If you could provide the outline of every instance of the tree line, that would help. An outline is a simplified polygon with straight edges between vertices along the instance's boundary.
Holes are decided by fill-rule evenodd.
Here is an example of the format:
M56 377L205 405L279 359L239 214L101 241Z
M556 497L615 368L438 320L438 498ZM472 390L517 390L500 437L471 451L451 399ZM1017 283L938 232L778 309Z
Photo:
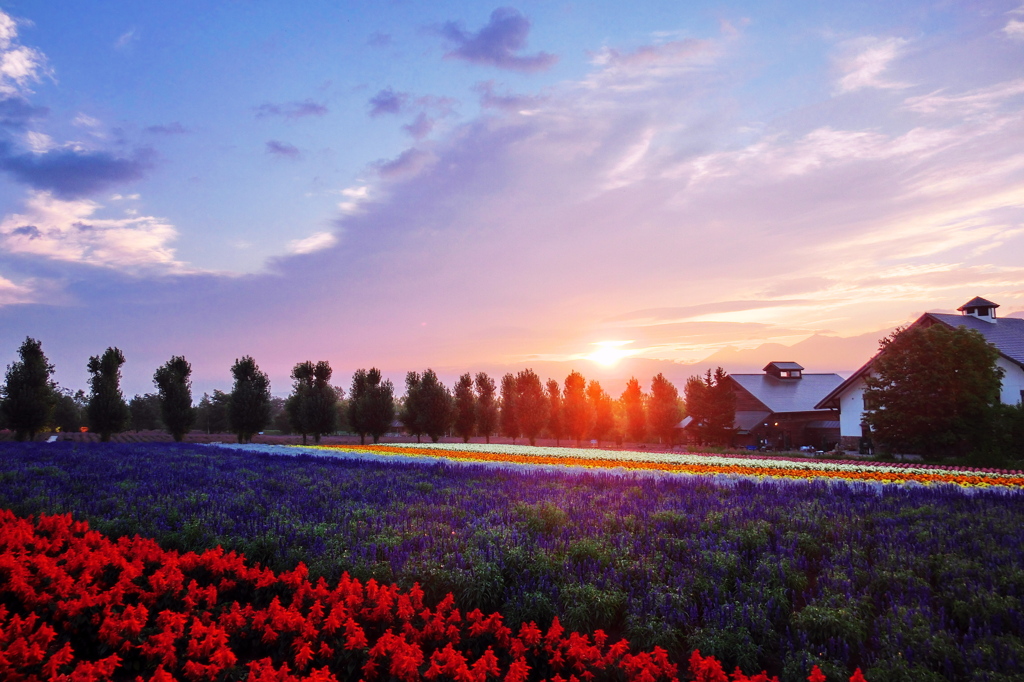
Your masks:
M323 435L345 430L376 442L399 423L419 442L424 436L435 442L448 434L463 438L501 436L534 444L540 436L560 441L641 442L653 439L670 445L686 409L675 386L660 373L652 379L649 392L644 392L637 378L632 378L616 400L595 380L588 381L580 372L572 371L561 385L554 378L544 381L531 369L504 375L498 383L484 372L463 374L450 390L431 369L406 374L405 395L396 399L394 386L375 368L356 370L348 392L331 384L333 370L327 361L297 363L291 372L292 390L286 400L271 396L269 378L249 355L236 360L231 369L234 384L230 392L215 390L193 405L190 363L183 356L173 356L153 373L154 392L126 399L119 385L125 356L116 346L88 359L89 392L65 390L52 380L54 368L45 356L39 341L28 337L18 350L19 359L8 366L0 395L0 428L10 428L18 440L33 439L36 434L55 427L67 432L84 427L98 434L103 441L124 430L165 429L178 442L193 428L210 433L233 432L243 444L269 427L319 442Z

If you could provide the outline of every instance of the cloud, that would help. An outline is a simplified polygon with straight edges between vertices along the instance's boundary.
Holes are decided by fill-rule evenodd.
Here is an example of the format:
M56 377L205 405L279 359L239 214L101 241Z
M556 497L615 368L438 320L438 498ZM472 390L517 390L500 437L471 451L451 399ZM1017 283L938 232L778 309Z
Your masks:
M414 139L419 140L429 135L433 129L436 121L424 112L420 112L414 121L409 124L403 126L403 130L409 133Z
M1010 38L1016 40L1024 40L1024 21L1017 19L1010 19L1002 30Z
M318 232L303 239L290 241L287 249L289 254L301 255L308 254L328 248L337 243L337 238L333 232Z
M400 113L409 97L408 93L396 92L390 88L386 88L381 90L369 100L370 110L370 116L375 117L387 114L396 114Z
M1014 98L1024 95L1024 79L1016 79L955 95L946 95L943 89L924 95L907 98L904 102L904 107L909 110L925 114L939 114L952 117L964 117L992 111L1001 107Z
M396 179L415 175L428 165L432 157L428 152L415 148L411 148L406 150L393 160L378 162L377 169L380 176L389 179Z
M298 159L301 155L300 149L288 143L275 140L271 140L266 142L266 152L272 155L282 157L293 159Z
M387 47L393 44L393 39L390 34L379 32L374 32L367 40L367 45L373 47Z
M103 207L96 202L83 199L63 200L49 192L35 191L29 194L22 212L6 216L0 224L0 242L6 254L98 266L130 272L148 271L169 272L185 271L184 265L176 260L170 244L178 235L174 227L165 221L151 216L120 218L101 218L96 215Z
M45 56L39 51L19 44L17 40L18 35L16 22L0 9L0 96L25 95L30 92L28 85L33 82L39 82L41 75L48 73Z
M168 124L155 125L145 128L146 132L159 135L170 135L185 134L191 132L191 131L180 123L176 121Z
M23 129L32 121L46 117L49 113L49 108L41 106L36 106L19 96L0 97L0 127L17 130Z
M106 151L91 151L74 148L60 148L37 154L20 154L14 151L10 143L0 140L0 170L4 170L17 180L36 189L53 191L60 198L67 199L90 195L114 185L139 180L153 165L153 151L139 148L131 157L120 157Z
M118 37L114 44L114 49L124 49L126 48L138 40L137 28L133 27Z
M868 36L846 42L842 47L842 55L835 61L842 74L837 84L837 92L842 94L856 91L865 88L890 89L909 88L909 84L885 79L885 75L891 63L901 56L909 40L895 37L880 38Z
M546 70L556 63L558 56L544 52L522 56L515 54L524 49L531 24L529 20L514 8L504 7L493 10L487 24L475 33L468 32L455 22L447 22L440 28L440 33L455 46L445 57L514 71L531 72Z
M28 303L34 301L34 293L31 287L17 284L7 279L0 275L0 307L10 305Z
M292 102L281 104L265 103L255 108L256 118L281 117L290 120L294 120L311 116L323 116L330 112L325 105L308 99L301 102Z
M506 111L519 111L531 109L544 101L542 97L528 95L506 94L496 94L494 80L476 83L473 88L480 96L480 107L487 109L496 109Z

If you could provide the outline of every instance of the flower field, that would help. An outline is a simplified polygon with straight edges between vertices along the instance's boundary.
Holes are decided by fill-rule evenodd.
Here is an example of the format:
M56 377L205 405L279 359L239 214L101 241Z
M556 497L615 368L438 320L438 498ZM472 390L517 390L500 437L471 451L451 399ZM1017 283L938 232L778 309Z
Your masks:
M878 480L726 476L710 471L682 477L647 471L612 473L570 464L564 468L452 466L440 461L380 461L306 456L285 457L192 444L0 444L0 508L13 510L4 520L0 637L23 645L69 676L82 661L96 667L116 655L122 679L155 676L160 633L175 641L176 663L162 669L180 679L283 679L295 676L347 679L515 679L529 665L528 678L637 679L669 677L725 680L709 655L729 670L767 671L783 680L806 680L817 664L829 680L848 680L859 667L868 680L1016 680L1024 669L1024 493L1012 485L965 487L936 479L929 485L881 485ZM57 613L66 599L41 594L62 584L50 576L28 590L13 580L12 556L29 556L29 550L50 556L31 571L38 577L42 566L92 566L90 577L75 584L100 586L85 611ZM347 622L325 634L329 600L361 589L366 605L347 612L367 637L366 647L347 648ZM138 571L54 554L92 543L108 559L116 548ZM459 612L458 637L421 639L443 604ZM392 609L384 620L374 620L370 589L388 591ZM172 564L183 577L157 596L153 576ZM62 517L29 524L27 515L68 513L88 523L95 533ZM83 538L74 542L31 539L33 533L52 539L58 532ZM570 646L590 663L566 662ZM59 653L70 643L73 659Z
M815 460L805 458L694 454L506 445L498 444L467 444L425 443L360 446L313 446L318 449L350 452L429 457L466 461L569 466L592 468L619 468L687 474L728 474L748 476L803 479L812 478L826 478L887 483L950 483L962 486L1000 486L1018 488L1024 487L1024 472L921 464L880 464L872 462Z

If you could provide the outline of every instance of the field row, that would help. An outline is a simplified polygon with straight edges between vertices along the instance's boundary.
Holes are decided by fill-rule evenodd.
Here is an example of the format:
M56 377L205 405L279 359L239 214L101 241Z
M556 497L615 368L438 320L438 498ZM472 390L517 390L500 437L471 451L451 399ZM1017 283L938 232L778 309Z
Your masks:
M864 462L720 455L524 446L496 444L452 444L442 443L406 444L396 443L364 446L332 445L312 446L325 452L360 453L448 459L457 461L559 466L656 471L684 474L709 475L725 474L798 479L818 478L887 483L955 484L960 486L981 487L996 486L1012 488L1024 488L1024 472L929 465L869 463Z

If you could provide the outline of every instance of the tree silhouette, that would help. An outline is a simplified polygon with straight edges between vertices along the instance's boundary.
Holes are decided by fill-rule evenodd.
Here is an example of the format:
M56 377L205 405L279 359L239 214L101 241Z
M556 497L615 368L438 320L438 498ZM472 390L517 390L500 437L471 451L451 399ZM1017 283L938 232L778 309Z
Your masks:
M455 416L453 424L455 432L466 442L472 437L476 423L476 400L473 390L473 379L470 373L465 373L459 377L454 390L454 402Z
M102 355L90 357L87 367L90 374L90 394L87 412L90 429L99 433L102 442L108 442L113 433L119 433L125 429L129 421L130 413L120 388L121 373L120 368L126 362L123 354L117 347L108 347Z
M613 405L610 397L603 389L598 381L594 380L589 383L587 390L587 398L593 417L591 428L592 436L599 444L614 427Z
M184 435L190 431L196 416L192 403L191 382L191 366L183 356L173 356L168 362L156 370L153 380L158 391L161 415L164 426L177 443L182 441Z
M516 379L515 415L519 432L529 440L530 445L535 445L537 436L547 423L549 414L549 403L540 379L532 369L526 369L519 372Z
M952 329L940 323L928 327L918 326L897 330L880 341L879 353L873 363L871 375L865 377L864 404L871 406L865 413L865 419L878 443L887 451L935 456L965 456L984 447L992 436L999 403L1003 370L997 366L998 352L980 332L962 327Z
M560 439L563 433L563 424L561 390L556 379L549 379L546 383L546 392L548 400L548 428L549 434L556 439L556 445L560 445Z
M515 375L507 372L503 377L501 383L501 401L500 424L502 435L511 438L514 444L516 439L519 435L519 426L516 414L516 400L518 392Z
M38 340L27 337L18 350L20 360L10 364L7 368L0 406L0 421L4 421L15 433L16 439L20 441L34 439L35 435L48 425L52 417L57 400L56 387L50 378L55 368L48 361Z
M361 444L365 444L365 435L371 435L374 443L379 442L380 437L389 431L395 416L393 386L390 380L383 380L379 369L371 368L370 370L358 369L353 376L349 402L349 423L354 432L360 434Z
M421 407L420 416L423 433L427 434L435 444L450 428L454 415L452 397L449 391L439 380L435 372L429 368L422 374L419 390L420 405Z
M645 404L646 397L643 393L639 382L635 377L631 377L620 399L625 414L626 428L626 436L629 441L640 442L644 440L647 431Z
M476 400L476 420L477 432L485 437L487 444L498 422L498 405L495 399L496 387L494 380L485 373L481 372L475 376Z
M672 445L674 441L676 427L682 418L683 411L679 404L678 389L660 372L652 380L650 396L648 403L648 421L651 432L658 437L660 442Z
M318 444L322 435L334 431L337 421L337 409L338 395L336 389L329 383L333 371L328 361L319 361L314 365L310 360L294 365L291 375L293 382L293 391L285 403L285 409L291 429L302 435L303 444L307 444L307 436L311 433Z
M592 423L592 414L586 393L586 380L580 372L572 371L564 381L562 408L565 429L568 435L576 440L577 447L581 446L582 439L588 434Z
M689 378L684 389L686 410L702 444L728 445L731 439L735 415L736 399L726 372L722 367L718 367L712 375L710 368L703 377L695 376Z
M399 419L405 427L408 433L416 437L417 443L421 442L421 437L424 432L422 415L423 409L420 391L422 379L418 372L411 371L406 374L406 392L399 415Z
M252 356L245 356L237 359L231 369L234 382L228 405L228 419L229 427L237 436L239 443L249 443L254 435L265 428L271 417L270 394L270 382L268 376L260 370Z

